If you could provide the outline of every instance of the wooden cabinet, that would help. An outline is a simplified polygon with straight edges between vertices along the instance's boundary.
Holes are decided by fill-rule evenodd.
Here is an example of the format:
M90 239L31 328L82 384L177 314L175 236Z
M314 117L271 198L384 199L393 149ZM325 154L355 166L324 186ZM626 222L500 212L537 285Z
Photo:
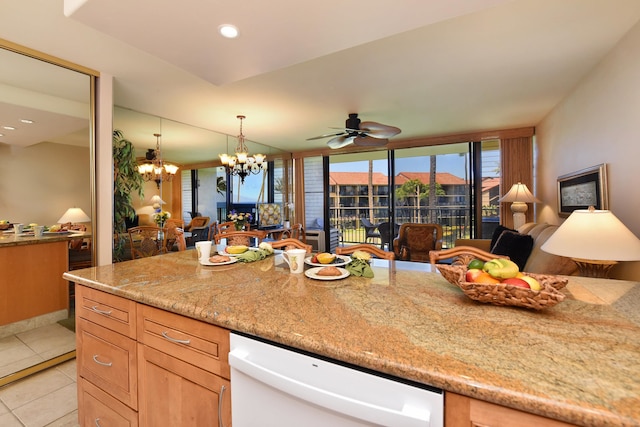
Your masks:
M456 394L455 393L445 392L445 427L511 427L515 426L522 427L576 427L573 425L532 414L508 408L498 405Z
M229 343L229 332L221 328L178 315L144 305L138 305L138 344L139 366L140 425L150 427L164 424L174 426L191 425L231 426L230 368L228 363Z
M78 409L80 425L122 426L192 426L196 425L231 426L230 368L228 363L229 343L229 332L222 328L144 305L106 293L78 285L76 295L76 321L78 377Z

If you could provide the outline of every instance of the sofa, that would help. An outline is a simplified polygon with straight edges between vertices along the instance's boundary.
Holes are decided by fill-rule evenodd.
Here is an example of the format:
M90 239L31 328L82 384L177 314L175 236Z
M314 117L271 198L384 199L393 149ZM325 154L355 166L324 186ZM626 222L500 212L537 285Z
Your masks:
M570 258L554 255L543 251L541 247L555 231L560 226L544 223L527 223L516 230L507 230L507 233L513 235L515 231L521 235L528 235L533 239L533 243L525 264L521 270L526 272L542 274L563 275L574 275L577 271L577 265ZM495 245L501 234L505 232L504 226L498 230L491 239L457 239L454 246L472 246L489 252L498 253L492 250L492 240ZM510 255L508 252L503 255Z

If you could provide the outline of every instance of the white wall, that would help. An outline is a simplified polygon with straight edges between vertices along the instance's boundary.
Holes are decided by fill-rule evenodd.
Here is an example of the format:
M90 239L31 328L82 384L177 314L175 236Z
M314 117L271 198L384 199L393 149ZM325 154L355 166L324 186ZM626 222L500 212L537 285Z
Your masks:
M536 195L546 204L538 206L537 221L558 224L563 220L557 216L557 176L602 163L608 163L608 175L609 208L636 236L640 236L640 139L638 133L640 117L640 23L630 31L598 66L583 79L570 96L563 100L536 128L537 156L534 170L536 174ZM611 277L640 281L640 262L627 262L616 266Z
M26 147L14 146L0 144L0 219L6 219L12 222L35 223L42 225L54 225L69 207L80 207L87 214L91 216L90 152L88 148L45 142Z

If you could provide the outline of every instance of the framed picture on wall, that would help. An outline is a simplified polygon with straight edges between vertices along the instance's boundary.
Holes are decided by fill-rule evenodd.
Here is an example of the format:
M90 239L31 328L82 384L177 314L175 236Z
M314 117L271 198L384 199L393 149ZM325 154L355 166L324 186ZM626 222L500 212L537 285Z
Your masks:
M608 210L607 177L607 169L605 163L560 176L557 181L559 216L566 217L570 215L574 210L581 209L586 209L592 206L597 209Z

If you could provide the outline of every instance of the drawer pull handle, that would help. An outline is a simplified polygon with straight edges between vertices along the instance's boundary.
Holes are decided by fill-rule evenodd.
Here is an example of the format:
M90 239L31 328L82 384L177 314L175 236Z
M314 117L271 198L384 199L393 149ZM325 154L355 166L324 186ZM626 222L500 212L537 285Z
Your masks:
M91 310L99 314L106 315L106 316L110 316L112 312L111 310L107 311L101 310L96 307L98 306L93 306L92 305Z
M110 367L112 366L112 362L102 362L98 360L98 355L94 355L93 357L93 361L98 364L104 366Z
M220 427L224 427L223 424L222 414L223 404L223 399L224 393L226 389L226 386L222 385L221 388L219 396L218 409L218 424Z
M97 417L94 421L96 427L101 427L100 423L100 419L98 418Z
M166 331L163 331L162 334L163 337L168 340L172 342L181 344L188 345L190 344L190 340L188 340L176 339L169 336L168 335Z

